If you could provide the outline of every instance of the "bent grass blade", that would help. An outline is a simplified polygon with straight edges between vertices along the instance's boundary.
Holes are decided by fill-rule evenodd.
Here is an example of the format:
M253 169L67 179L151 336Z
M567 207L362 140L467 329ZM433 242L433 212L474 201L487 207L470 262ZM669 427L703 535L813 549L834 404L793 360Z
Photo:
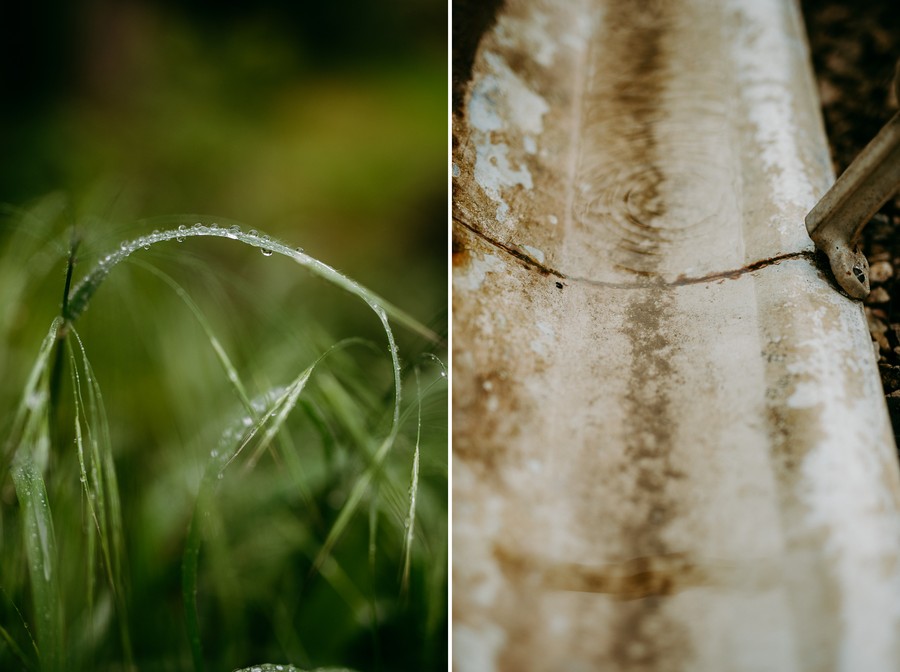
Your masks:
M237 225L225 227L213 226L198 222L189 228L183 224L177 228L145 235L121 245L119 249L106 256L71 292L67 313L63 317L68 321L75 321L86 309L91 297L114 266L138 250L147 249L153 245L173 240L181 242L190 237L216 237L233 239L268 253L277 253L293 260L327 281L362 299L378 317L387 338L394 376L394 404L390 431L375 453L373 466L380 466L394 444L399 428L401 393L401 371L395 339L388 319L389 315L403 325L433 342L439 341L439 337L429 329L374 293L325 264L302 251L255 232L243 232ZM357 482L323 545L323 549L314 563L314 569L319 567L345 529L375 474L371 466ZM157 221L178 221L177 217Z
M210 505L215 488L232 462L238 457L265 425L271 421L259 442L254 455L262 453L280 430L297 401L311 374L320 359L301 373L267 408L259 409L251 404L257 418L245 434L240 431L245 428L243 419L226 429L211 456L202 479L190 525L182 567L182 590L186 613L186 626L191 647L194 669L198 672L204 669L201 634L196 600L199 554L202 541L201 522Z

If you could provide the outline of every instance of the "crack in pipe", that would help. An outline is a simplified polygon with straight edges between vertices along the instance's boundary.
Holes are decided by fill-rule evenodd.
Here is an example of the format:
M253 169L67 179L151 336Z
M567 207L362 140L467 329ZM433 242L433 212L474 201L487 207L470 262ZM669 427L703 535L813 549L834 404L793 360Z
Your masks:
M740 268L711 273L703 276L691 277L682 275L673 280L666 280L662 277L642 282L626 282L622 283L598 280L565 274L536 260L513 244L505 243L496 240L469 224L454 216L454 221L491 245L535 268L543 275L552 275L561 279L588 284L593 286L620 289L643 289L657 287L676 287L738 278L770 266L777 265L784 261L795 259L808 259L818 270L817 253L812 250L803 250L796 252L784 253L753 262Z

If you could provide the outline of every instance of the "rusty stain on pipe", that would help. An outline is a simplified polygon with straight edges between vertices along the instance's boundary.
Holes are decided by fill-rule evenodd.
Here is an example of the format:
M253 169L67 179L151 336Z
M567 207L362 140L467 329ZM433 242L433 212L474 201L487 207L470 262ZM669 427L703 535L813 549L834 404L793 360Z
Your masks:
M692 284L701 284L729 279L735 279L747 273L752 273L787 260L806 259L813 263L817 262L817 254L807 250L780 254L766 259L761 259L737 269L720 271L697 277L690 277L682 274L670 280L648 273L632 272L638 275L643 275L653 278L651 281L624 283L607 282L565 275L556 269L550 268L534 259L514 243L504 243L493 240L472 226L454 217L453 222L466 228L476 235L519 260L527 267L535 268L543 276L552 275L562 279L567 279L597 286L619 289L635 289L651 287L680 286ZM453 252L456 266L461 263L462 247L457 238L454 238Z

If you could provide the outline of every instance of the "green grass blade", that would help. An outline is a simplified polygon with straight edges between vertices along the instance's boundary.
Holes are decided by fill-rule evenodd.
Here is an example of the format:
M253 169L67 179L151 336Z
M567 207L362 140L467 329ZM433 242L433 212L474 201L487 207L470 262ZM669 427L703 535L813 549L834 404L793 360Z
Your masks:
M365 300L368 304L380 307L400 324L432 342L441 341L439 336L410 316L384 299L299 249L295 249L256 231L243 232L238 224L227 222L222 227L203 216L178 216L145 220L149 224L172 225L189 218L198 222L191 226L180 224L178 228L152 233L122 244L119 249L106 256L73 290L70 298L68 314L63 317L74 322L87 307L91 297L106 276L115 265L135 252L163 242L175 240L180 242L190 237L211 236L236 240L267 252L277 253L290 258L326 280Z
M416 369L417 403L417 425L416 438L409 491L409 508L405 522L404 557L401 584L401 591L406 592L408 588L411 559L411 552L415 529L416 503L418 490L420 449L422 418L422 411L421 392L419 388L419 378L418 369Z
M228 379L248 413L253 414L253 410L250 399L237 371L214 332L209 322L203 313L184 288L179 285L172 277L153 266L136 260L137 265L151 273L168 285L190 310L202 328L210 344Z
M202 541L201 522L210 505L215 487L228 467L267 423L271 421L259 442L253 455L256 459L269 445L297 403L298 398L320 359L303 371L258 418L245 435L237 431L244 426L243 421L227 429L220 440L219 445L212 453L202 480L188 532L188 537L182 563L182 594L185 607L186 626L195 672L201 672L204 668L201 634L196 600L197 596L199 554Z
M28 565L41 670L53 672L62 669L64 648L63 641L63 606L59 580L59 570L52 516L46 489L39 465L46 463L50 443L48 362L62 323L58 318L52 324L42 343L25 387L23 397L14 417L4 459L12 458L10 472L18 500L23 523L23 543Z
M33 669L31 662L5 628L0 625L0 636L19 661L24 669L29 670Z
M395 339L388 318L389 314L406 327L435 342L439 340L437 335L374 293L320 261L308 255L299 248L295 249L254 231L243 232L237 224L221 228L216 223L206 224L199 221L191 227L182 224L177 228L146 235L121 245L120 249L108 255L72 290L65 319L75 321L88 306L91 297L114 266L138 250L147 249L153 245L173 240L182 241L189 237L219 237L232 239L262 250L266 255L277 253L292 259L315 274L363 300L376 314L386 335L394 376L394 401L391 428L375 455L375 466L380 466L394 444L399 428L401 396L401 371ZM314 564L314 569L319 566L343 532L367 489L374 474L371 466L356 483L347 502L327 537L322 551ZM157 221L178 221L177 217Z
M23 520L24 543L28 562L41 667L44 672L55 672L63 669L64 652L62 595L59 583L59 568L52 517L44 482L27 448L17 453L12 469L12 478L22 510ZM49 431L45 424L44 431Z
M124 561L124 526L107 419L100 388L87 356L85 347L78 333L72 327L71 331L82 357L79 362L69 340L69 350L74 401L75 419L74 429L81 479L88 509L93 525L88 527L89 608L93 604L94 534L96 530L108 584L113 596L118 616L119 635L126 664L132 665L133 656L127 615L128 611L122 569ZM82 375L87 385L87 403L83 390ZM90 448L86 460L85 440ZM86 438L82 425L82 416L86 427Z
M40 418L39 408L46 412L49 401L49 391L46 379L48 365L53 346L64 323L61 318L55 318L52 323L50 328L41 345L35 362L29 374L20 403L16 411L4 452L2 464L4 474L19 447L28 423Z

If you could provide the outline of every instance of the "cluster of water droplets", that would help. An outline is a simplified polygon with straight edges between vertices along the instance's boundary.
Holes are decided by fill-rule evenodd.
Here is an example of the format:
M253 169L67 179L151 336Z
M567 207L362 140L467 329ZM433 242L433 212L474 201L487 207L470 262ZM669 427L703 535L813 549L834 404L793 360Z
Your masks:
M247 438L248 434L257 422L258 418L263 418L267 421L276 415L274 408L276 402L288 391L286 386L277 386L251 401L252 415L244 414L239 418L228 425L221 436L216 447L211 450L209 455L210 459L207 469L207 474L214 474L217 480L223 480L225 470Z
M272 256L274 252L273 247L281 245L253 228L245 235L238 224L222 227L215 222L208 224L197 222L192 225L180 224L177 228L163 231L156 229L151 233L139 237L131 241L120 243L119 248L103 257L89 274L78 283L72 291L69 317L74 319L83 311L94 288L100 284L112 267L133 253L139 250L148 250L153 244L173 240L180 243L185 241L188 237L201 236L215 236L239 240L256 245L264 256ZM303 254L303 249L298 247L293 252Z

